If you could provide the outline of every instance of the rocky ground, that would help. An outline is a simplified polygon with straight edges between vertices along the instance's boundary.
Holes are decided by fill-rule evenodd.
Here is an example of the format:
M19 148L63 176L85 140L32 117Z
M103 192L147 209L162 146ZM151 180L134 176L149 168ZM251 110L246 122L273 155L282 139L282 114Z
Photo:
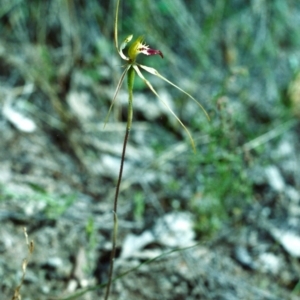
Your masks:
M211 238L198 238L193 231L193 216L190 212L178 211L164 212L155 208L155 199L146 207L145 219L131 219L132 202L128 198L137 183L147 186L147 182L162 180L154 177L153 170L148 168L150 174L144 174L143 179L130 176L124 182L120 204L118 252L115 274L126 274L114 283L111 299L299 299L299 258L300 254L299 219L299 148L298 125L293 121L271 151L278 164L266 166L255 166L250 174L256 183L256 201L241 210L233 222L224 222L222 229ZM46 132L37 127L33 132L27 133L16 128L2 116L1 121L1 195L0 210L1 226L0 257L1 299L10 299L22 275L22 261L27 255L26 241L23 232L25 226L30 239L34 241L35 248L28 266L24 283L21 290L22 299L67 299L79 290L83 292L77 299L94 299L104 292L98 285L105 282L111 243L113 185L109 182L117 175L104 171L107 166L114 171L119 157L111 149L119 148L119 141L107 150L105 139L113 140L110 132L100 131L93 141L93 146L103 150L100 159L89 156L83 164L77 164L75 155L59 148L59 144ZM129 161L127 171L140 161L141 170L146 170L142 162L146 156L152 157L151 151L141 153L137 145L135 161ZM91 134L87 131L78 137L87 150ZM140 135L146 135L148 128L141 126ZM114 129L117 137L119 133L117 124ZM153 189L158 195L164 192ZM137 131L132 134L133 138L138 135Z
M233 300L246 299L300 299L300 150L299 127L300 105L299 1L221 1L216 5L209 1L185 0L146 1L121 1L119 21L120 40L132 33L136 37L145 33L147 43L164 53L164 57L138 57L140 63L156 68L164 75L197 98L210 116L209 122L199 107L178 90L150 74L146 75L162 98L188 127L196 143L197 152L193 153L185 132L170 112L137 77L134 88L134 119L127 149L118 210L118 235L114 277L110 299L154 300L197 299ZM103 299L112 242L113 217L112 209L124 135L127 103L125 84L120 91L105 128L104 121L124 66L114 47L114 1L97 0L81 1L53 1L44 2L4 1L0 6L0 273L0 299L47 300L87 299ZM29 237L27 241L24 227Z

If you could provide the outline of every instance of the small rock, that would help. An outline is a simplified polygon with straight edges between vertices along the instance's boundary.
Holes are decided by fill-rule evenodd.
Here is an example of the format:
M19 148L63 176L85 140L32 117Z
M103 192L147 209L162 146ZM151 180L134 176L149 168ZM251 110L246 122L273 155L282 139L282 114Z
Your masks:
M150 231L146 231L140 235L128 234L125 239L123 243L121 255L122 258L125 258L133 256L136 253L143 249L145 246L154 241L154 237L152 233Z
M296 257L300 257L300 237L289 231L285 231L277 229L273 229L272 228L271 233L273 236L282 246L291 256Z
M264 253L259 256L260 268L261 270L265 272L269 272L275 275L276 273L277 275L281 267L281 263L279 258L275 255L272 253Z
M6 118L9 121L19 130L25 132L30 133L35 131L37 127L34 121L29 118L24 116L24 115L17 111L12 107L7 105L5 105L3 109L3 114Z
M245 247L239 246L235 248L234 252L234 256L237 261L244 267L248 268L252 270L255 269L255 265L252 258L249 253L247 249Z
M284 190L285 186L285 184L282 176L278 168L274 166L270 166L265 169L265 172L268 180L268 182L273 189L278 192L282 192Z
M140 235L128 234L123 243L122 251L121 256L123 258L132 257L136 257L140 255L141 250L151 243L155 242L161 245L172 247L185 247L193 245L194 241L195 235L193 228L193 224L192 215L188 213L180 212L182 213L171 213L166 215L162 217L157 220L152 231L148 230Z
M193 229L194 224L192 219L192 215L188 213L183 212L179 213L171 213L167 214L161 218L158 219L155 225L154 230L154 234L158 242L165 246L174 247L186 247L193 244L195 236L195 233Z

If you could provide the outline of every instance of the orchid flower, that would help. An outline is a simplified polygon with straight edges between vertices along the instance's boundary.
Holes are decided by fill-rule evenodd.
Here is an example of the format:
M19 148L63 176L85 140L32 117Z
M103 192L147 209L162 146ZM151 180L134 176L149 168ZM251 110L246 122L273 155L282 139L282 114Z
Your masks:
M161 102L163 103L184 129L187 133L194 151L196 150L194 141L189 131L167 103L162 99L152 85L144 76L141 71L142 69L149 73L158 77L182 92L194 101L204 112L207 118L210 119L207 113L201 104L193 97L191 95L163 76L154 68L143 65L136 62L136 58L140 53L148 56L153 55L160 55L163 59L163 53L159 50L152 49L144 43L144 38L141 36L136 39L130 46L128 50L128 55L126 56L123 51L129 42L131 42L133 35L129 35L121 44L119 48L118 43L118 16L119 4L120 0L118 0L117 5L115 23L115 29L114 34L115 46L121 58L126 61L125 68L121 76L114 94L112 102L105 120L105 125L107 121L111 110L114 104L119 91L125 78L126 74L128 74L128 82L129 98L133 98L129 95L133 92L134 71L143 81ZM127 129L130 130L132 122L132 112L129 114L129 118L127 121ZM128 109L132 110L132 99L129 99L129 105Z

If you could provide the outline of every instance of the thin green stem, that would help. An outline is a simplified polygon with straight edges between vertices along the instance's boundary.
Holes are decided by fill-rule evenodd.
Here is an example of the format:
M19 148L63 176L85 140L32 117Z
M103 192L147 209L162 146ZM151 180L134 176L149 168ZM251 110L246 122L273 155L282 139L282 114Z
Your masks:
M126 150L127 143L132 123L133 109L133 89L135 73L133 68L130 67L127 74L128 82L128 92L129 96L128 101L128 108L127 123L126 130L124 138L123 147L121 158L119 173L116 189L114 201L113 212L114 218L113 216L113 221L114 225L112 239L112 249L110 257L110 264L108 276L108 281L106 289L105 298L103 299L107 300L109 296L111 284L113 280L113 276L114 264L116 249L117 234L118 224L117 212L119 192L122 179L123 170Z
M132 123L133 107L133 89L135 74L135 72L132 66L131 66L128 71L128 91L129 95L128 108L127 128L126 127L127 131L130 131Z

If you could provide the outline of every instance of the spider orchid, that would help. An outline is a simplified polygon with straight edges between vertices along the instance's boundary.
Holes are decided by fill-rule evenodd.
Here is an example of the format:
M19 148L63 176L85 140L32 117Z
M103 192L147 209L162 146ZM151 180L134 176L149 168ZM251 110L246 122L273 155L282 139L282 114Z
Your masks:
M111 110L114 104L125 77L127 73L128 75L129 106L128 108L130 111L128 114L127 129L130 130L132 122L132 99L134 76L134 71L138 75L149 88L157 97L168 109L170 112L177 120L187 133L194 151L196 150L194 141L189 131L167 103L162 99L149 81L145 78L140 69L144 70L151 74L156 76L163 80L185 94L195 102L204 112L207 118L210 119L207 113L201 104L193 97L188 93L170 81L159 73L156 69L137 63L136 60L137 56L141 53L148 56L151 55L160 55L163 59L163 55L160 50L156 50L149 48L149 46L144 43L144 38L141 36L136 39L130 46L128 50L128 57L122 52L130 41L131 42L133 35L129 35L121 44L118 48L118 14L119 4L120 0L118 0L117 5L115 23L115 33L114 31L115 46L121 58L126 61L125 68L121 76L114 94L112 102L105 120L105 125L107 121Z
M137 74L150 89L168 109L177 120L187 133L192 145L194 152L195 150L195 145L192 137L189 131L169 106L159 95L148 80L144 76L141 71L141 68L147 72L160 78L176 88L185 94L199 105L209 120L209 118L206 112L199 102L189 94L160 74L156 69L137 63L136 60L137 56L141 53L145 55L160 55L163 59L163 55L161 51L152 49L144 43L143 37L139 37L132 43L128 49L128 57L122 52L130 41L131 42L133 35L129 35L121 44L119 48L118 43L118 13L120 0L117 0L114 31L115 46L121 58L126 62L124 70L117 85L113 98L112 103L110 107L104 124L106 125L110 112L127 73L128 96L129 95L128 101L127 124L123 145L119 174L116 186L113 209L114 221L114 226L112 234L112 249L110 259L110 264L108 274L108 279L105 296L105 300L109 298L110 289L113 279L112 280L114 265L114 260L116 252L117 226L117 217L118 199L122 176L125 157L126 147L132 123L133 107L133 89L135 73Z

